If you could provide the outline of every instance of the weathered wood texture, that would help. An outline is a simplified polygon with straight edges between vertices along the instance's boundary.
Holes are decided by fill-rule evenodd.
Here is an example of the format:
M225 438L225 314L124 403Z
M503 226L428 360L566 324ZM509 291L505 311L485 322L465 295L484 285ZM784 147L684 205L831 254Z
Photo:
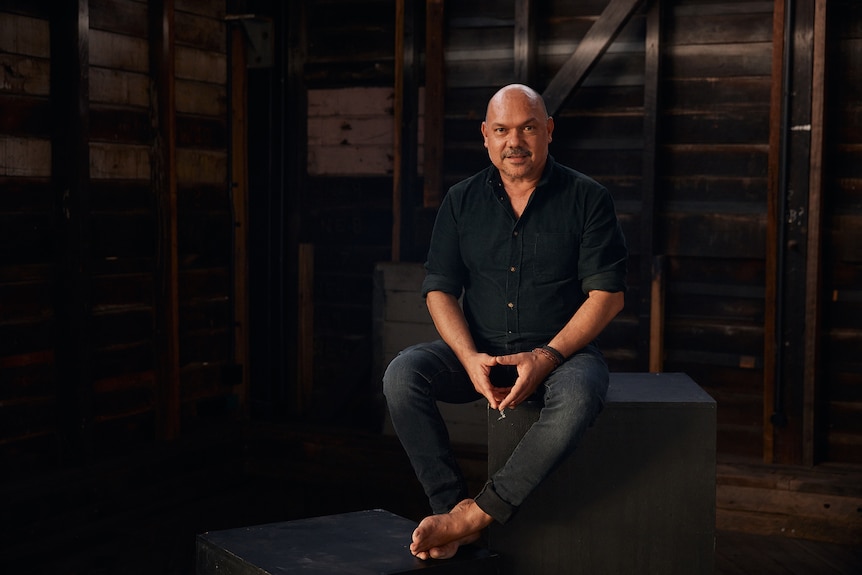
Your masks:
M177 277L180 380L178 417L191 426L208 412L225 414L234 389L221 373L231 360L232 317L230 308L231 236L234 232L227 183L227 86L224 0L174 1L174 53L168 54L175 66L176 138L168 136L176 151L174 168L153 160L159 149L155 138L165 136L158 122L150 50L152 42L147 3L124 0L93 0L80 3L90 26L78 32L86 46L85 101L73 108L83 121L82 142L60 137L69 117L69 104L56 105L53 123L49 101L67 102L72 95L61 74L48 71L66 66L59 58L53 62L49 39L62 38L52 33L54 10L36 11L13 1L0 14L0 107L0 220L5 248L0 266L0 414L4 455L20 456L21 467L51 465L57 454L50 444L68 432L58 426L58 413L92 427L91 448L98 454L153 440L157 415L154 313L156 252L160 242L154 180L166 169L174 169L178 190L176 206L177 238L173 243L180 263ZM65 158L79 157L83 148L89 157L85 196L73 189L71 207L51 189ZM70 392L59 389L64 367L54 361L73 350L90 368L77 380L79 401L86 389L88 405L57 403ZM58 224L70 209L78 210L86 236L58 235ZM58 269L78 269L79 294L71 296L68 280L55 285ZM83 302L88 331L68 331L76 324L64 319ZM77 54L73 45L56 47ZM68 254L79 254L80 266Z
M818 407L821 419L817 429L819 459L862 464L862 288L862 155L862 74L862 4L846 1L829 4L827 15L827 78L826 91L823 207L822 216L823 280L820 294L822 305L822 369L817 380L821 383Z
M626 309L603 334L600 342L614 370L641 371L652 367L688 373L718 401L718 452L757 459L771 455L763 440L770 434L766 337L771 303L766 290L769 283L767 225L770 219L768 177L773 43L773 2L665 0L649 25L647 4L632 15L557 115L552 155L604 183L614 196L631 251ZM357 5L340 0L301 3L306 11L306 39L289 54L302 58L296 84L308 89L308 153L302 183L287 196L297 200L295 234L315 247L315 400L326 414L321 398L362 396L365 384L345 387L359 373L377 373L367 361L368 297L375 261L387 261L391 242L387 228L393 221L391 192L394 151L384 151L398 127L387 129L394 76L394 1L374 0ZM823 341L815 402L801 409L816 410L815 460L857 463L860 444L858 367L852 358L859 347L856 257L858 241L857 201L858 83L852 73L862 52L858 9L853 2L830 3L827 31L827 97L823 232ZM533 84L540 92L548 86L609 4L608 0L542 2L529 19L519 2L447 1L443 20L444 138L440 174L434 173L441 192L489 162L478 132L488 98L498 87L523 75L524 59L534 57ZM425 252L434 215L433 201L424 208L417 199L413 230L417 255ZM535 38L531 56L523 54L526 37ZM794 338L800 338L802 320L792 320ZM337 352L349 361L319 361ZM649 153L653 171L645 170L644 157ZM794 306L782 313L803 316Z

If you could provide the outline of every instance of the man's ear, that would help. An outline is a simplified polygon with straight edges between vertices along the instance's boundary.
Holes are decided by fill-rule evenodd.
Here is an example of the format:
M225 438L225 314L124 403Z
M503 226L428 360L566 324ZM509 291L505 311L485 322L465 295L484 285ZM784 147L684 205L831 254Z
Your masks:
M484 147L488 148L488 137L486 131L487 130L486 123L483 121L480 126L480 130L482 134L483 138L483 143Z
M549 116L547 121L548 139L549 144L552 140L552 135L554 128L554 122L553 117Z

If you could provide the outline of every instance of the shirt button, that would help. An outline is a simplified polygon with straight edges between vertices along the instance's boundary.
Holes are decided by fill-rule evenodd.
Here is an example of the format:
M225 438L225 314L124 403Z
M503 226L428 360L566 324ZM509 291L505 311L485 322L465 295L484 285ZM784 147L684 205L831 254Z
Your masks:
M515 266L511 266L509 269L510 272L515 272L516 270Z
M507 304L508 308L512 309L514 308L514 304L511 302L510 302Z
M519 231L518 233L518 231L514 231L513 234L514 236L518 236Z

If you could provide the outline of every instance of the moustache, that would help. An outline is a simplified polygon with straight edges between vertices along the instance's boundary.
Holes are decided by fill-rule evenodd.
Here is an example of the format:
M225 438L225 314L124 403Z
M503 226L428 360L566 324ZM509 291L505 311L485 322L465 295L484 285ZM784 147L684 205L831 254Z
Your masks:
M522 148L509 148L503 152L502 158L517 157L529 157L532 155L530 151Z

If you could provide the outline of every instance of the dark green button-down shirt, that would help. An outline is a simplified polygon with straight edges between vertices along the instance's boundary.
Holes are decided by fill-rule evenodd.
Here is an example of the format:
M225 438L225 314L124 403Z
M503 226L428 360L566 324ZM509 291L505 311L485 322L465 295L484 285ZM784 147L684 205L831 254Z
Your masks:
M432 291L442 291L463 298L462 305L478 350L493 354L523 351L548 342L571 318L592 290L615 292L625 291L627 249L610 194L604 187L581 173L556 163L550 156L541 179L520 218L514 216L497 169L493 165L452 187L442 201L433 229L422 295Z

